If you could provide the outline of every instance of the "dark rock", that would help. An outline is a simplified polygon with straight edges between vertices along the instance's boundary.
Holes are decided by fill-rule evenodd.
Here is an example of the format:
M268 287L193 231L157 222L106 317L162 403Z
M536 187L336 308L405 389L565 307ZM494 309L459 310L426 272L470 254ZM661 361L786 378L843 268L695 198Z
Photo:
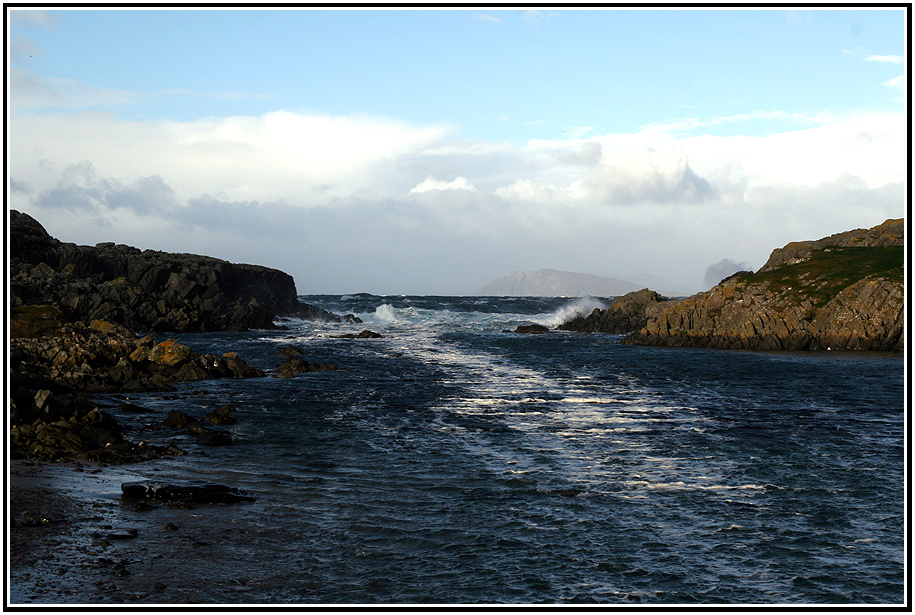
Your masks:
M228 369L235 378L243 378L260 377L264 376L264 372L260 370L251 367L234 352L229 352L222 355Z
M295 356L287 359L274 375L276 377L288 378L300 373L339 370L340 368L334 364L321 365L309 362L299 357Z
M368 330L364 330L357 334L345 334L337 336L331 336L340 339L372 339L383 338L384 336L378 333Z
M159 343L150 336L140 338L118 329L106 332L77 323L63 323L56 331L35 337L18 337L10 339L11 368L23 378L57 384L68 388L97 393L174 390L169 382L230 377L260 377L265 375L259 370L252 368L234 353L227 353L222 359L209 355L199 356L184 345L169 339Z
M671 303L669 299L649 289L643 289L615 298L611 303L609 307L603 310L596 308L586 316L578 316L558 326L557 329L580 332L627 333L638 330L645 326L649 318Z
M342 321L339 316L298 301L293 278L282 271L254 265L234 264L215 258L188 254L173 254L102 242L93 247L64 243L49 236L39 223L26 214L13 210L10 214L10 282L12 307L45 304L62 312L66 319L88 321L101 318L135 331L195 331L273 329L275 317L286 316L312 320Z
M220 446L231 445L232 441L230 433L225 430L208 427L198 424L188 425L188 432L197 437L197 443L204 446Z
M512 332L516 333L529 334L541 334L548 333L549 329L545 326L537 324L531 324L529 325L520 325Z
M161 428L184 429L189 425L196 422L196 419L185 413L177 410L171 410L168 415L161 423Z
M297 347L293 345L289 345L279 351L275 354L282 356L290 356L305 355L304 351Z
M217 425L229 425L237 423L237 419L228 405L224 405L204 415L203 419Z
M141 500L190 504L205 504L247 502L255 501L256 498L239 489L219 484L203 482L186 481L169 483L153 482L131 482L122 484L122 498L128 500Z

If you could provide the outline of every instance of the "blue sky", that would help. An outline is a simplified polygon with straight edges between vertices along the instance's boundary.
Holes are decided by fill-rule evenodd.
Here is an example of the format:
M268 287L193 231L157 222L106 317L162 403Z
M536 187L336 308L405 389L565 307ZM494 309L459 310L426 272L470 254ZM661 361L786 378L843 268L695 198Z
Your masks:
M79 243L113 240L146 248L191 251L282 268L295 276L300 292L469 293L507 271L553 268L632 278L650 272L690 291L701 288L707 267L724 259L758 268L774 246L880 222L904 213L905 147L905 12L898 10L480 10L115 10L11 11L9 82L10 202L34 216L59 238Z

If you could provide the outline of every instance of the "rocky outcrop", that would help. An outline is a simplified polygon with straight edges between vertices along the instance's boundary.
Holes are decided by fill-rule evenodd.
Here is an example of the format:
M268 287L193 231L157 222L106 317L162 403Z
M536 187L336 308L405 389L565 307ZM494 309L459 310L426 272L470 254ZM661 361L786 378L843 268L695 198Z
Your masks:
M904 242L903 219L889 219L883 223L869 229L858 229L840 233L815 241L809 241L791 242L784 247L773 250L768 260L759 271L765 272L785 264L796 264L808 260L813 251L824 249L828 247L866 247L901 246Z
M656 315L672 304L671 300L647 288L618 297L613 300L608 308L604 309L596 308L586 316L578 316L558 326L557 329L579 332L625 333L639 330L647 324L648 319Z
M225 378L263 377L263 372L251 367L233 351L220 356L194 353L188 347L169 339L158 341L151 336L138 338L122 327L103 321L94 321L88 325L81 323L62 323L54 333L32 337L13 337L10 341L10 367L20 381L32 383L33 387L47 388L54 386L71 390L95 393L171 390L173 382ZM25 319L30 308L20 308L17 321ZM47 308L38 308L42 316L54 312Z
M181 454L175 447L159 447L132 443L122 438L122 430L115 419L80 394L96 393L173 390L174 383L202 379L262 377L265 373L250 366L232 351L221 356L194 353L190 348L171 339L160 341L150 336L139 338L123 327L102 321L67 323L60 312L46 306L24 306L13 311L9 352L11 382L9 410L11 450L13 457L55 461L74 459L123 463L149 459L165 454ZM234 417L226 407L206 416L208 423L196 434L198 443L206 446L232 443L228 433L208 426L214 424L229 424ZM145 412L145 408L123 402L118 408L125 412Z
M278 317L341 321L339 316L298 301L293 278L282 271L256 265L236 264L206 256L167 253L104 242L93 247L64 243L50 236L38 222L26 214L13 210L10 214L10 306L47 304L61 311L67 321L107 320L137 331L207 331L275 328L274 320Z
M710 290L672 304L650 318L641 329L624 339L622 343L668 346L696 346L726 348L813 350L901 350L904 344L904 301L903 268L904 252L901 220L890 220L872 229L850 231L812 242L793 243L774 251L766 265L756 273L732 276Z
M12 459L25 458L47 461L79 460L96 462L119 463L142 461L166 454L184 454L174 446L155 446L142 443L136 444L124 439L121 427L111 415L102 411L94 404L78 394L55 392L49 389L34 390L18 385L14 380L9 409L10 423L9 442Z

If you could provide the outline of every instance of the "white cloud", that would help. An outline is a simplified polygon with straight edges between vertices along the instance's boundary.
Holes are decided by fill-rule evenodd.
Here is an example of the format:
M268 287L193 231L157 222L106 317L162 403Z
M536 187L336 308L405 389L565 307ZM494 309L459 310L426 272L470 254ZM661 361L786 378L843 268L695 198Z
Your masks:
M431 191L454 190L459 190L476 191L476 187L471 184L465 177L458 177L450 182L441 181L430 176L423 181L415 186L410 190L410 194L427 192Z
M11 7L9 13L11 27L31 27L50 28L55 27L59 24L59 20L56 15L51 12L43 10L30 10Z
M44 51L37 45L27 40L13 37L10 41L10 61L15 63L25 61L32 57L44 55Z
M480 276L479 285L504 272L545 267L567 270L611 270L618 275L649 272L699 287L708 264L728 258L759 266L772 249L792 240L816 238L903 214L906 150L905 114L794 116L775 112L791 128L766 136L714 136L701 133L704 126L724 121L736 128L765 114L689 120L644 128L636 132L516 143L459 140L450 126L418 126L379 117L318 115L280 111L259 116L238 116L186 122L132 122L106 114L36 115L14 112L9 127L10 206L31 213L60 239L82 243L110 240L146 248L190 251L279 267L295 275L301 292L473 292L473 284L450 289L432 284ZM348 282L365 286L334 286L334 275ZM372 280L401 283L405 286L372 286ZM433 260L414 258L422 250L434 252Z
M55 108L78 109L98 106L123 105L135 103L144 98L141 94L124 90L96 88L72 79L52 78L42 79L30 72L12 66L9 70L11 95L10 100L13 107L18 109Z
M903 64L903 57L898 55L870 55L863 57L864 61L871 62L877 62L897 64Z
M490 22L495 23L504 23L503 20L491 15L484 13L476 13L474 18L478 21Z

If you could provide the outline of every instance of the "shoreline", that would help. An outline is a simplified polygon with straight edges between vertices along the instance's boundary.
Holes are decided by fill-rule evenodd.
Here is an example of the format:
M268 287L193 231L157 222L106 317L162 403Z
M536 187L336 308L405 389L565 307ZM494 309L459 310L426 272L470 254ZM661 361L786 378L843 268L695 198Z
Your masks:
M120 484L140 475L127 466L108 466L97 464L59 464L20 460L10 461L8 477L9 529L8 605L78 605L82 607L111 604L245 604L244 593L251 590L247 579L220 579L213 567L231 574L232 564L217 553L223 545L230 545L233 530L242 530L227 509L217 505L182 508L125 501L120 498Z

